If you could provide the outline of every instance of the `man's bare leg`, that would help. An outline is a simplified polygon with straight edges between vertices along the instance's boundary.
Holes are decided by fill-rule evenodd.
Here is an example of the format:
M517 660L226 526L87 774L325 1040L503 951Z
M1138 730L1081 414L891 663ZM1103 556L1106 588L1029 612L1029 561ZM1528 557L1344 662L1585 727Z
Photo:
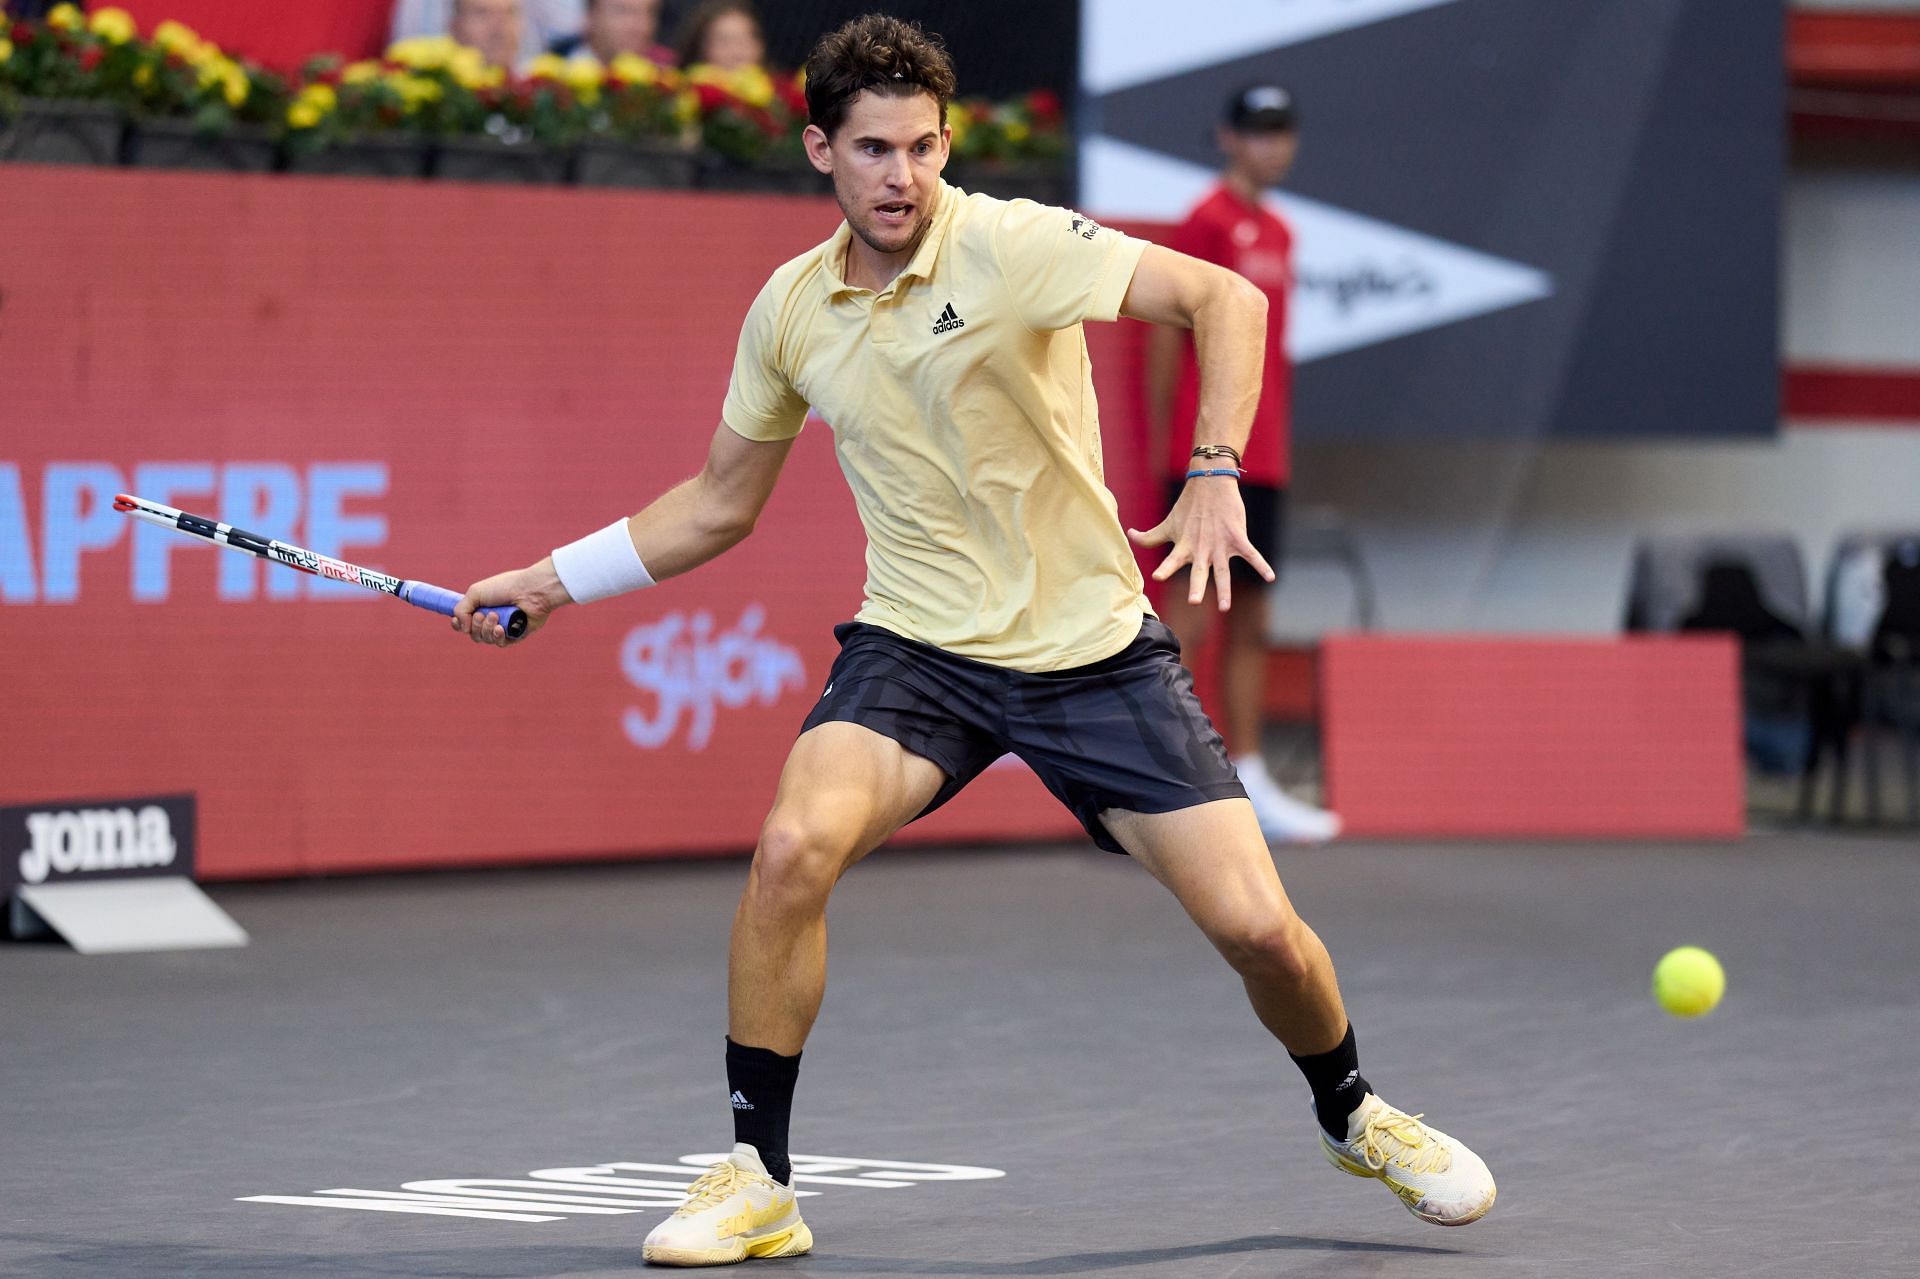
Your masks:
M1101 819L1125 849L1166 885L1239 975L1259 1020L1284 1044L1312 1088L1324 1152L1334 1166L1354 1176L1382 1180L1412 1214L1437 1225L1465 1225L1482 1217L1495 1201L1496 1185L1484 1162L1463 1143L1377 1098L1358 1069L1357 1049L1324 943L1292 910L1248 802L1232 798L1153 815L1109 810Z
M771 812L766 819L734 921L729 962L729 1037L736 1043L756 1046L789 1056L800 1052L821 1005L826 979L826 904L838 877L926 807L945 780L939 767L879 733L851 723L831 722L800 735L787 759Z
M730 950L727 1078L734 1108L736 1147L730 1156L688 1187L688 1200L649 1234L641 1250L648 1263L684 1266L727 1265L750 1258L798 1256L813 1249L813 1235L800 1214L791 1181L786 1131L802 1048L818 1012L826 985L826 902L840 875L926 807L945 780L940 768L879 733L852 723L828 722L802 734L790 752L737 909Z
M1109 810L1101 819L1125 849L1174 894L1185 910L1241 978L1259 1021L1296 1057L1328 1052L1340 1044L1349 1026L1331 960L1322 941L1296 913L1282 885L1249 803L1229 798L1157 815Z

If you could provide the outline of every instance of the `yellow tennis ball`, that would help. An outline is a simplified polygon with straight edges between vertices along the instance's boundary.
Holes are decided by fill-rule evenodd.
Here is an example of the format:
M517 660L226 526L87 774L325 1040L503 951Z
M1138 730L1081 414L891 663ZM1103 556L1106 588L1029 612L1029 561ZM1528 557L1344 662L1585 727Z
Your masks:
M1665 1011L1677 1017L1690 1018L1707 1014L1715 1008L1724 994L1726 981L1723 967L1713 954L1699 947L1683 946L1670 951L1659 960L1653 972L1652 991L1655 999Z

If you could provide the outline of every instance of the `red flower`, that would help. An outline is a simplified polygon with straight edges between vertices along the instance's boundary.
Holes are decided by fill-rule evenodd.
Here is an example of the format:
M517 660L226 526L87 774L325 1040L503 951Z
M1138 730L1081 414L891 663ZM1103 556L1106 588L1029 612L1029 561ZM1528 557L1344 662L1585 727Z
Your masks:
M1041 88L1031 91L1027 98L1027 106L1036 123L1049 125L1059 123L1063 116L1063 106L1060 98L1053 90Z
M98 45L90 45L82 53L79 59L80 70L90 73L97 69L104 59L105 53L103 48Z
M797 83L783 79L777 85L779 97L789 112L803 120L809 115L804 91Z
M717 85L706 83L700 83L693 86L696 94L699 107L703 113L710 113L732 105L734 100L731 95Z

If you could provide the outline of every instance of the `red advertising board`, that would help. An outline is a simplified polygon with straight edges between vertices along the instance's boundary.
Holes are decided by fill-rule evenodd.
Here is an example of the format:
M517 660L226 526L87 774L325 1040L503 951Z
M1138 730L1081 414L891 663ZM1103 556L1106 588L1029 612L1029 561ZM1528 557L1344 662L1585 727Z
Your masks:
M427 865L744 850L752 845L784 755L834 656L831 627L858 607L864 542L822 425L805 432L755 536L710 566L650 591L563 614L532 643L505 653L471 647L432 615L126 519L109 505L120 489L382 570L455 588L604 525L698 468L716 423L741 316L771 268L830 232L838 211L826 200L0 167L0 664L0 805L97 795L197 794L202 874L230 878ZM996 768L907 838L958 841L1072 835L1078 828L1021 765Z
M1728 635L1640 636L1606 639L1493 636L1346 635L1329 637L1321 649L1323 735L1329 799L1351 833L1364 836L1559 837L1572 838L1735 837L1745 830L1745 778L1741 744L1738 647Z

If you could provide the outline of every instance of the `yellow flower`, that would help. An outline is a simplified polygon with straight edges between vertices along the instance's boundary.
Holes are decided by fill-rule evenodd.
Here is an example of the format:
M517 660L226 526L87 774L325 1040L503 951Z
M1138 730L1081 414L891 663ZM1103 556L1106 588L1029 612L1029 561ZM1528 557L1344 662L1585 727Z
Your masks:
M961 146L971 125L964 110L955 110L950 106L948 118L948 124L951 130L951 147L956 148Z
M351 85L364 84L378 79L384 70L382 64L376 60L364 60L349 64L342 70L341 77L343 83Z
M387 58L417 71L432 70L447 66L453 59L461 46L450 37L442 35L413 37L395 43L387 51Z
M132 81L136 88L145 89L151 86L155 77L154 67L149 63L143 63L134 70Z
M1031 129L1025 122L1017 120L1011 120L1004 126L1004 133L1007 140L1012 143L1018 144L1027 140L1031 135Z
M439 82L408 74L400 74L390 77L388 82L402 99L406 109L411 111L426 103L435 101L443 96L443 88Z
M312 104L303 100L297 100L289 106L287 113L287 121L290 126L299 129L313 128L321 121L322 113Z
M489 68L484 57L476 48L460 47L450 56L447 67L456 81L469 90L482 87L487 83L490 71L497 71L497 68Z
M79 8L71 3L62 3L57 5L46 14L46 24L54 30L77 31L84 29L85 20Z
M5 63L11 58L14 46L10 40L4 37L0 37L0 63Z
M771 104L774 94L773 80L763 68L749 67L727 70L708 64L697 64L687 70L686 78L690 83L713 85L754 106L765 107Z
M698 121L700 112L698 95L691 90L683 90L676 95L674 103L674 119L683 127L690 127Z
M653 85L661 81L661 68L650 60L631 53L621 53L614 58L610 69L613 75L626 82L638 85Z
M245 103L251 92L251 83L244 70L237 63L216 54L199 64L197 80L201 88L218 87L230 107L237 108Z
M567 68L566 60L555 54L547 53L536 57L527 65L525 75L530 79L564 80Z
M110 44L124 44L138 34L137 24L132 16L123 9L108 6L93 12L88 24L90 31L106 40Z
M337 93L331 85L323 83L312 83L303 87L298 96L297 101L306 103L323 113L329 113L337 109L338 102Z
M169 19L161 22L155 29L152 36L153 42L164 50L186 57L200 46L202 40L192 29L179 22Z
M591 100L605 80L605 73L597 60L582 58L567 61L564 70L565 81L580 95Z
M772 103L775 91L771 76L762 68L755 65L737 69L732 72L726 85L734 94L752 105L765 108Z

